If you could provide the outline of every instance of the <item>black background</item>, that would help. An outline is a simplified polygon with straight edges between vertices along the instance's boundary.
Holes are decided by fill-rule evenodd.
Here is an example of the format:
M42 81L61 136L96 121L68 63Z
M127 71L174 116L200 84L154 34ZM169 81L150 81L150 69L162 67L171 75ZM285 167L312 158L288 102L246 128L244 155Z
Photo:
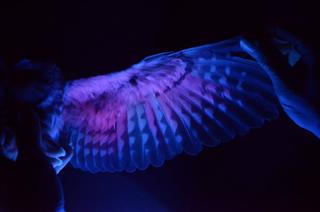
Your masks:
M191 2L181 1L128 1L94 1L54 1L10 3L1 2L0 41L0 56L13 61L24 57L33 59L50 60L60 64L66 80L101 74L123 69L148 55L165 51L181 49L226 39L244 33L257 31L271 24L281 25L303 39L319 53L318 13L316 4L305 0L300 2L273 0L250 1L216 0L209 1L197 0ZM215 211L219 212L262 211L320 211L319 199L320 183L319 157L320 145L312 135L297 127L283 115L280 119L268 124L263 128L254 130L248 135L239 137L232 142L215 149L206 149L196 157L182 155L166 163L162 168L150 168L143 172L114 174L108 173L94 175L67 167L60 175L65 191L66 209L71 212L130 211Z

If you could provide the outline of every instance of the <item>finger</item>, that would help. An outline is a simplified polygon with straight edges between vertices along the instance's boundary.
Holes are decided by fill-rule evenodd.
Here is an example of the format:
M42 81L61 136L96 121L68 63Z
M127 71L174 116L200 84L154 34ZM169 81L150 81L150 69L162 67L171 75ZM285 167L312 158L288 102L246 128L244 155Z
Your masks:
M61 159L57 158L49 158L50 161L54 169L56 169L56 167L58 167L62 165L63 163L63 161Z
M275 27L273 28L268 30L271 35L274 39L275 43L282 42L293 47L292 52L296 51L300 54L302 59L306 65L310 67L314 67L316 62L314 55L315 55L314 52L311 47L310 47L304 42L292 34L279 27Z
M49 157L53 158L57 158L65 156L67 154L65 150L61 147L57 148L59 149L50 149L46 151L46 155Z
M275 48L270 45L269 46L261 43L259 43L259 46L253 43L255 42L246 38L242 38L240 41L240 47L254 59L259 63L261 67L265 70L271 79L273 81L286 80L287 78L286 73L289 67L288 68L288 64L286 61Z
M60 173L61 170L69 163L73 156L73 151L72 153L65 156L66 157L61 158L62 162L62 164L61 164L55 168L56 170L57 175L59 173Z
M278 27L275 27L269 30L271 35L272 36L277 39L279 39L285 42L289 43L295 47L299 52L300 53L304 55L308 55L312 54L312 51L310 47L309 47L303 42L298 38L289 32L282 29Z

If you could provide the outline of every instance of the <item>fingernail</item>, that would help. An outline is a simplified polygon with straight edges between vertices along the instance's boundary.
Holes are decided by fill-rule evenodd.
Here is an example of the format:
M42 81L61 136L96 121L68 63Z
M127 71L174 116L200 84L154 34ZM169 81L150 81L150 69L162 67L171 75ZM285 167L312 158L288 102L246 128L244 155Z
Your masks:
M240 46L242 49L250 54L250 53L252 54L254 53L254 49L252 45L247 39L243 38L240 40Z

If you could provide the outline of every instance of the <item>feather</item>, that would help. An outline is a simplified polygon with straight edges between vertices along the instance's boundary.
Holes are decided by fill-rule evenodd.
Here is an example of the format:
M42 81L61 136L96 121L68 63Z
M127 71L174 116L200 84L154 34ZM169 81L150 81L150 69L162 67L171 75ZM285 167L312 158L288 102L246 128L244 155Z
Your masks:
M74 167L91 172L113 172L143 170L151 165L157 167L161 166L166 161L183 152L193 155L197 154L206 146L214 147L232 140L235 136L247 133L250 129L262 126L265 121L275 119L278 114L276 99L270 80L257 63L244 54L239 45L239 37L219 43L206 45L175 52L170 52L151 56L123 71L116 73L71 81L66 85L63 101L63 110L64 130L68 136L69 141L74 147L74 156L71 162Z

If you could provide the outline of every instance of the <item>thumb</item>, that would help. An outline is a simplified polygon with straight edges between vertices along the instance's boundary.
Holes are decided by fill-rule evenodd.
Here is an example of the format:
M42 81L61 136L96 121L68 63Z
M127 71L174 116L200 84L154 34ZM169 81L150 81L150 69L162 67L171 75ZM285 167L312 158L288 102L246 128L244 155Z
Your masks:
M254 59L258 62L265 72L269 75L270 79L274 82L284 81L288 79L288 69L290 68L286 59L277 50L277 49L272 46L272 44L266 45L268 44L259 43L257 44L252 40L244 37L240 39L240 47L248 54Z

